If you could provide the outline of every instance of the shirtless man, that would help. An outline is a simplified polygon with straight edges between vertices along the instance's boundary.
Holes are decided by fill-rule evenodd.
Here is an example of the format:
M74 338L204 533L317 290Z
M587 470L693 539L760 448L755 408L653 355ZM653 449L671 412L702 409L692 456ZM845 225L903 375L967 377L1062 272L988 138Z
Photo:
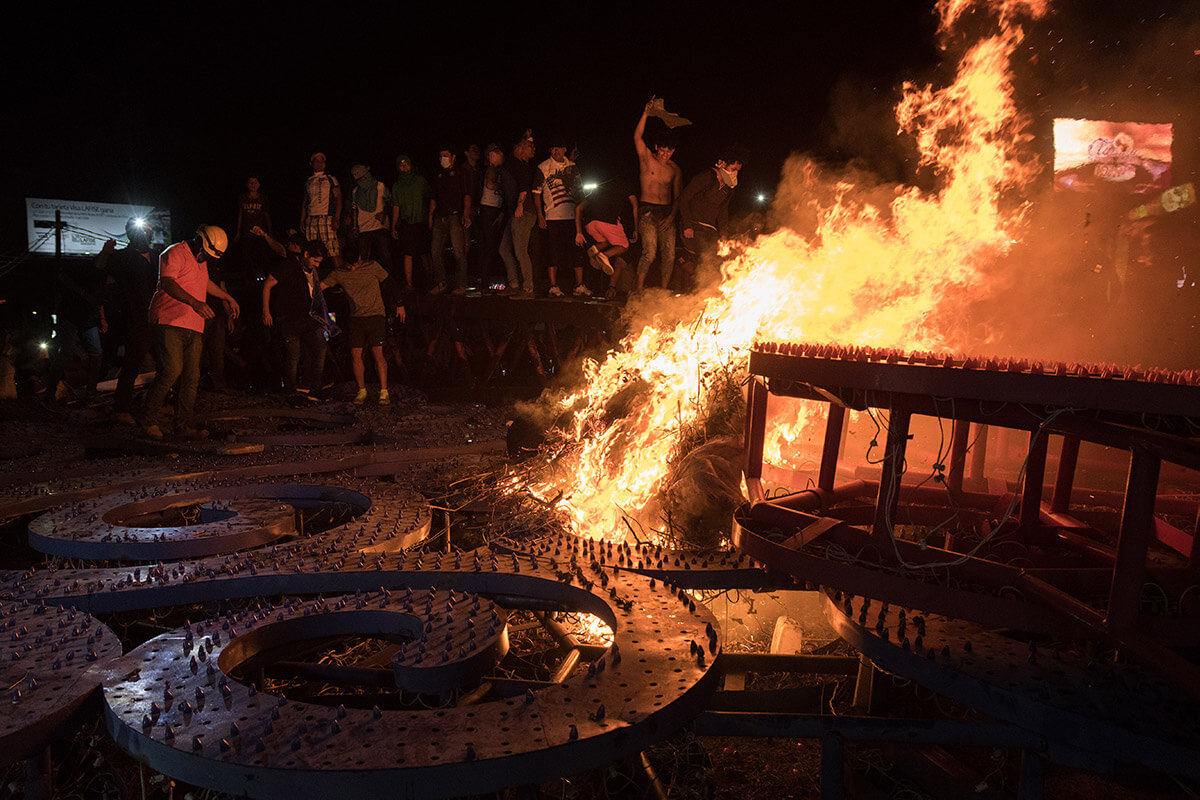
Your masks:
M671 159L675 150L673 135L666 131L660 132L656 138L653 151L644 143L643 134L648 116L654 102L652 97L646 104L634 132L634 142L639 160L640 186L639 213L637 227L638 237L642 244L642 253L637 268L637 290L643 291L646 276L657 254L659 258L663 289L668 286L674 263L677 215L682 183L681 170Z

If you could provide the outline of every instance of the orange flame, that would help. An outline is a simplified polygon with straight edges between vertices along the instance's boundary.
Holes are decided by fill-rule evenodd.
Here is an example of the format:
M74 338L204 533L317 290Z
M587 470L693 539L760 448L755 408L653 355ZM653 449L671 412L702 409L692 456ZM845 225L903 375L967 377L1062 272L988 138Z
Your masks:
M906 83L896 115L902 129L915 137L923 163L937 172L942 188L932 195L913 188L898 188L887 205L863 201L847 181L819 187L834 198L819 208L816 236L807 237L787 228L762 237L742 252L725 252L721 282L706 296L681 300L688 307L669 319L665 313L625 339L603 362L587 362L583 387L561 401L564 408L577 408L570 450L557 454L556 469L541 489L544 496L556 496L580 534L602 537L623 537L622 519L636 519L653 529L658 524L656 497L677 444L677 433L700 418L711 381L722 368L744 374L746 357L755 338L844 342L867 346L949 351L980 346L962 309L989 290L988 265L1007 252L1021 231L1025 207L1002 209L1001 194L1028 181L1033 167L1025 154L1026 126L1013 101L1009 62L1023 34L1013 22L1018 13L1041 15L1045 1L1009 0L994 7L998 32L972 45L959 62L956 81L941 90ZM786 462L804 430L804 406L798 406L793 420L777 427L767 445L767 458ZM606 417L608 405L617 392L639 378L647 385L630 412L614 422ZM966 0L940 0L938 7L946 31L976 2ZM811 189L821 180L809 164L799 171Z

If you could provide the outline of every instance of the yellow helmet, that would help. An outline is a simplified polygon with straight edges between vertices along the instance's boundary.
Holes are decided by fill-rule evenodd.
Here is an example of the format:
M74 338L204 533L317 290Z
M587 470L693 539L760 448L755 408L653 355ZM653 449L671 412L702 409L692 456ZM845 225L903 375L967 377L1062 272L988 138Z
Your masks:
M202 225L197 229L196 234L200 241L203 250L210 258L219 259L223 256L228 244L227 235L221 227L213 225Z

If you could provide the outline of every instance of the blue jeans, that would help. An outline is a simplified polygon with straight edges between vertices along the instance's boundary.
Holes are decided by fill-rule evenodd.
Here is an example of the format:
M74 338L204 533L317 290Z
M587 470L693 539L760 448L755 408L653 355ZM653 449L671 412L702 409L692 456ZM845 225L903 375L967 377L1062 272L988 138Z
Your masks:
M203 335L199 332L173 326L154 325L155 342L154 351L158 370L149 390L146 401L145 425L160 425L165 397L178 380L179 385L176 398L175 427L178 432L191 427L198 387L201 357L203 349Z
M467 282L468 257L467 238L467 229L462 226L460 215L434 216L431 242L435 284L446 284L445 254L447 237L449 239L456 259L456 287L465 289Z

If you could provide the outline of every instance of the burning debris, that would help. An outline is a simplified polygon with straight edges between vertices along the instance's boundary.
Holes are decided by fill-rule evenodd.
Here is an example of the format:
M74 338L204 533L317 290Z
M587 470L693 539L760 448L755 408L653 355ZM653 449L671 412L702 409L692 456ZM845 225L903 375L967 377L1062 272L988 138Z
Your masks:
M731 449L717 439L710 445L693 437L716 417L734 418L720 394L739 384L753 340L851 342L864 346L961 352L988 350L971 317L972 303L988 297L1005 283L996 266L1022 235L1028 205L1004 199L1029 181L1036 168L1028 149L1027 121L1015 107L1009 63L1024 35L1016 20L1043 14L1046 3L1013 1L979 11L993 20L995 30L968 48L959 61L956 80L944 88L906 84L895 114L901 128L915 138L922 162L940 178L936 192L896 186L886 195L876 186L862 193L850 182L827 179L812 165L786 169L809 183L796 192L784 186L779 195L795 204L790 211L815 217L815 227L805 235L787 226L735 249L727 242L719 279L696 297L634 313L633 332L604 361L585 364L583 385L553 403L565 416L542 411L566 433L541 446L545 465L536 492L567 512L576 531L592 537L623 537L630 522L670 538L679 534L665 522L682 497L729 500ZM948 0L938 4L945 34L979 4ZM693 536L713 541L709 510L683 523ZM776 442L796 440L805 426L803 416L767 435Z

